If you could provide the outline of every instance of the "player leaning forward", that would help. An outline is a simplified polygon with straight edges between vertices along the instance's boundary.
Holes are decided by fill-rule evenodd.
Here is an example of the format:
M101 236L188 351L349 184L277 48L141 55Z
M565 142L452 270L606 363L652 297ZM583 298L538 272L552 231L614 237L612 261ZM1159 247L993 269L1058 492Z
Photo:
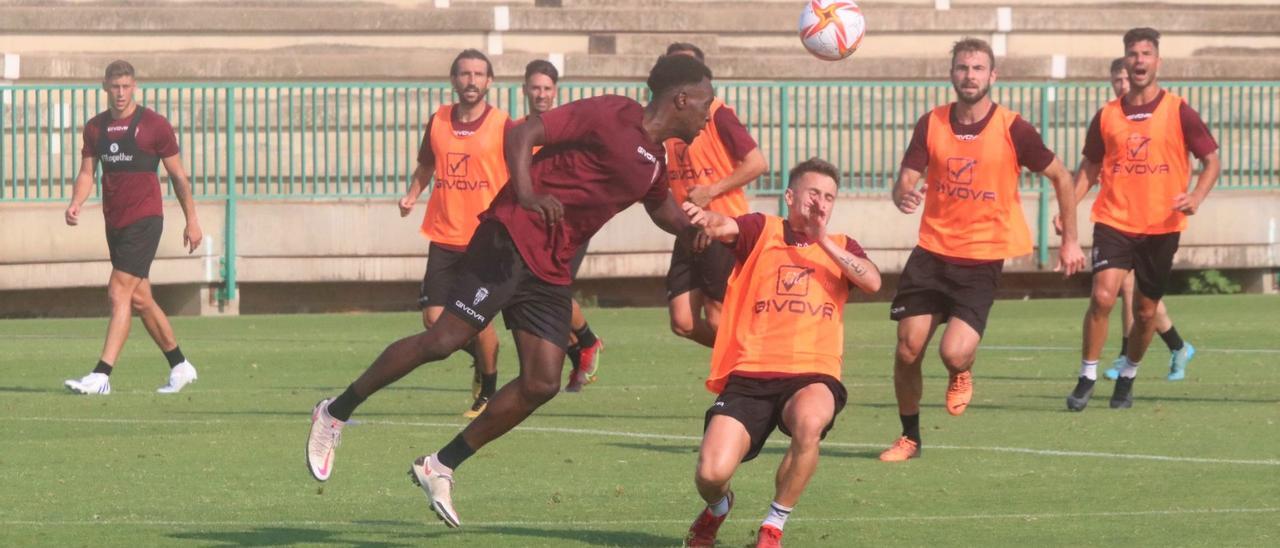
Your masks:
M847 401L847 393L840 381L843 351L843 308L852 286L873 294L881 285L880 272L851 237L826 232L838 189L838 171L832 164L816 158L801 163L791 170L785 197L790 212L787 219L755 213L730 218L689 203L682 204L691 221L731 249L736 261L725 296L722 320L713 350L711 372L705 386L720 396L706 414L706 425L695 478L698 491L708 505L689 529L687 546L714 546L717 531L734 501L728 484L738 465L756 457L775 427L791 437L791 444L778 469L775 495L758 535L758 546L778 546L785 521L816 469L820 442Z

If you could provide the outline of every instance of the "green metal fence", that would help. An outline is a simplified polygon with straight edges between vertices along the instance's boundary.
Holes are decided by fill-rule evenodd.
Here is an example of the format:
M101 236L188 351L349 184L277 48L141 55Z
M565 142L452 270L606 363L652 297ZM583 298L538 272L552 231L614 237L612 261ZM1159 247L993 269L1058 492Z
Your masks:
M234 218L237 200L396 196L402 192L416 165L416 154L427 119L440 104L453 100L447 83L227 83L223 84L146 84L140 91L139 102L167 117L176 131L197 198L228 200L225 282L234 296ZM844 169L842 188L854 192L883 192L892 186L899 162L918 118L934 106L952 100L952 91L946 82L721 83L717 92L737 112L769 160L771 170L748 188L755 194L779 194L789 166L812 155L825 157ZM104 92L92 85L22 85L0 88L0 202L67 201L80 160L83 123L106 108ZM1223 168L1219 187L1241 189L1280 189L1280 82L1200 82L1164 84L1198 110L1219 142ZM992 91L996 101L1019 113L1042 132L1047 144L1071 167L1077 166L1087 124L1112 93L1106 83L1001 83ZM566 84L560 87L561 103L608 92L643 100L647 93L642 83ZM1022 181L1023 190L1040 193L1040 260L1048 259L1048 184L1029 172ZM526 109L517 85L500 83L490 90L489 100L518 118Z

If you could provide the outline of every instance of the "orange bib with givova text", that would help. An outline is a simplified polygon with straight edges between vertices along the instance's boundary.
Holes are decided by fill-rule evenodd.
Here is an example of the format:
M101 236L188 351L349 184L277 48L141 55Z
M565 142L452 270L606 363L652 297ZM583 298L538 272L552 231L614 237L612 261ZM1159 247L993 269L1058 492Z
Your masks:
M451 114L453 105L444 105L434 114L431 126L430 142L435 158L435 178L420 232L433 242L446 245L466 247L479 223L478 215L487 209L498 192L507 182L509 177L503 154L504 138L508 115L499 109L491 108L482 125L470 135L455 135Z
M714 393L721 393L731 373L778 375L823 374L840 380L843 346L843 310L849 294L849 285L838 265L816 244L789 247L784 240L783 220L779 217L767 216L764 228L755 246L745 262L737 264L729 280L706 387ZM846 246L846 236L830 235L839 248Z
M715 113L721 108L729 108L718 98L713 100L710 110L710 120L690 145L677 138L671 138L664 143L668 162L668 176L671 192L677 203L683 203L687 198L692 187L715 184L734 172L735 164L720 136L715 120ZM707 208L723 215L734 217L748 214L747 198L741 186L716 197L709 203Z
M1181 98L1165 91L1165 96L1148 118L1140 120L1129 120L1125 116L1119 99L1111 101L1103 109L1098 122L1105 145L1105 155L1100 169L1101 189L1092 209L1091 220L1133 234L1162 234L1183 231L1187 224L1186 215L1173 209L1174 198L1187 190L1190 176L1188 153L1182 130L1180 115Z
M1021 170L1009 130L1018 115L998 105L992 105L996 110L981 133L971 136L955 136L950 121L950 104L933 109L928 122L927 147L929 155L926 180L927 192L919 233L918 246L940 255L973 260L999 260L1031 253L1032 246L1018 191L1018 181Z

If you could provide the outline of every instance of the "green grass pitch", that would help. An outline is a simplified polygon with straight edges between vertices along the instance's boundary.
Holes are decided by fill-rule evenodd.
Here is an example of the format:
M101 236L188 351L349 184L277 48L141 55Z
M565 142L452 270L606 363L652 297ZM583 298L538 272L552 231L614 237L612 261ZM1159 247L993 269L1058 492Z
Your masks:
M419 370L366 402L345 433L330 481L319 485L304 470L303 447L313 403L342 389L392 340L416 331L416 314L377 314L174 319L182 348L199 369L200 381L174 397L154 394L166 375L164 360L136 321L107 397L72 396L61 385L91 369L102 343L106 319L0 321L0 546L676 546L701 505L691 482L703 412L714 398L701 387L710 352L669 333L664 311L656 309L590 309L587 318L606 342L600 381L578 394L561 394L511 434L485 447L459 470L454 497L464 528L449 531L431 515L421 493L404 474L413 458L441 447L465 422L470 374L462 354ZM893 329L884 303L848 306L845 375L851 399L825 444L818 472L785 528L788 546L1277 546L1280 538L1280 297L1172 297L1167 302L1180 332L1200 350L1184 382L1165 382L1168 353L1157 337L1136 384L1134 409L1115 412L1106 406L1112 383L1101 379L1091 407L1081 414L1065 412L1064 400L1077 375L1083 300L998 301L975 367L975 398L964 417L949 417L942 407L945 374L933 347L926 363L923 458L893 465L875 459L899 432L891 380ZM739 501L720 535L724 546L747 546L765 513L785 438L776 433L760 458L741 467L733 483ZM515 375L515 351L505 333L500 363L503 381ZM1114 356L1120 337L1112 335L1102 367Z

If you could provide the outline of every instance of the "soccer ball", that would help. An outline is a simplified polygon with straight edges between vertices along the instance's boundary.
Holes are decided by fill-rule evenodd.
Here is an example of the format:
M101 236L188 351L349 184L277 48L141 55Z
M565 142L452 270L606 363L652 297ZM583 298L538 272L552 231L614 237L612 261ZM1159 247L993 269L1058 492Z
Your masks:
M844 59L856 51L865 33L865 20L857 4L852 0L808 0L799 20L799 34L804 47L812 54L820 59L831 61Z

